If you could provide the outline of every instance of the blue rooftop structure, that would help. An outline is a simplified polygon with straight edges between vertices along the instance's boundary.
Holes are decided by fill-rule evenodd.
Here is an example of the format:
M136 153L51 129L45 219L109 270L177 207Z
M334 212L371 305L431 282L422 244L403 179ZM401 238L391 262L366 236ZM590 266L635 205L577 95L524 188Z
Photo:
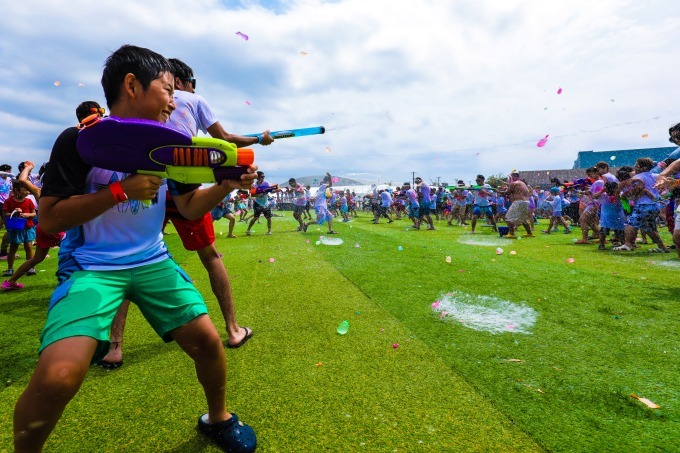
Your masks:
M620 167L626 165L633 166L637 158L650 157L656 162L663 160L672 152L679 148L674 146L666 147L638 149L603 151L584 151L578 152L577 158L574 163L573 169L583 169L595 166L598 162L603 161L609 163L611 167Z

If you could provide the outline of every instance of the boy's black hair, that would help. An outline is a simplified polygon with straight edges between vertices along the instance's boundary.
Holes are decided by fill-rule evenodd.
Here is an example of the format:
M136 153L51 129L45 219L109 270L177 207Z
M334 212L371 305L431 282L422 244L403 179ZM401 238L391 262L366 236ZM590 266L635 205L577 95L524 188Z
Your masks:
M173 72L172 66L165 57L155 52L145 48L129 45L124 45L108 57L105 63L101 81L107 104L109 108L116 103L120 95L121 86L127 73L132 73L139 81L145 91L148 89L152 81L160 77L163 72Z
M676 136L680 134L680 123L679 123L669 128L669 135L672 137Z
M169 61L172 67L172 71L173 75L181 80L187 80L193 78L194 74L192 68L182 61L176 58L171 58L167 61Z
M12 168L11 165L7 164L4 164L0 165L0 171L7 172L11 171Z
M25 162L20 162L18 165L18 173L21 173L25 167Z
M605 192L610 195L614 193L617 189L618 185L618 183L613 181L607 181L609 182L605 182L604 187Z
M20 189L24 187L24 183L20 180L17 178L12 181L12 191L18 193Z
M84 101L77 106L76 111L76 115L79 122L91 115L97 113L96 109L98 109L101 107L100 104L95 101ZM92 110L95 109L95 111Z
M643 157L645 158L640 158L636 160L636 165L648 172L650 170L654 167L654 162L651 158L647 157Z
M616 176L619 181L625 181L631 179L631 175L634 169L629 166L625 166L620 168L617 172Z

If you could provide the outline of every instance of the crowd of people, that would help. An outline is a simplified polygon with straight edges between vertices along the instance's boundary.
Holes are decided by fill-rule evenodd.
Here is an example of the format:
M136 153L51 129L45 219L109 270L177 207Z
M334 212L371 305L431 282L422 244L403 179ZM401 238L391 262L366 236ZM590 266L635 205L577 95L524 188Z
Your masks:
M123 365L122 346L128 306L134 302L164 342L176 341L194 362L198 381L204 392L209 411L198 419L199 430L227 451L252 452L256 446L255 431L227 410L225 349L239 349L254 336L251 328L238 326L228 272L215 246L214 220L229 219L228 238L236 238L234 227L237 221L247 222L245 234L251 237L253 225L264 217L268 235L272 233L272 210L280 203L291 203L298 231L304 232L314 223L328 226L327 234L338 234L333 228L334 218L349 223L362 211L369 212L374 224L408 219L411 230L435 230L435 221L445 220L447 226L468 226L474 235L481 220L498 232L500 223L506 222L506 239L517 239L520 226L532 238L538 218L549 219L542 233L553 234L559 226L566 235L578 224L583 235L575 244L589 244L594 237L603 251L611 234L613 251L633 251L639 234L655 243L652 252L668 253L657 228L663 221L673 233L673 244L680 254L680 227L675 208L680 160L656 164L649 158L638 159L634 167L622 167L614 176L605 161L588 170L580 181L557 181L548 191L528 186L514 170L505 181L492 187L481 174L471 187L460 181L449 187L430 187L420 176L393 189L373 189L365 195L333 188L335 178L327 172L315 193L292 177L285 188L269 183L254 164L238 179L225 180L206 188L149 175L124 173L86 164L76 144L79 131L106 121L104 108L94 101L85 101L75 108L79 126L66 128L56 140L49 161L34 175L34 163L21 162L15 175L10 164L0 165L0 198L4 230L0 258L7 261L2 291L22 290L21 276L33 275L52 247L60 246L56 283L40 340L39 359L31 380L16 404L14 418L15 447L17 451L40 451L70 400L76 395L92 362L112 371ZM196 81L192 69L179 59L168 59L148 49L126 45L112 53L105 62L102 84L111 116L121 119L141 119L157 121L193 137L200 131L238 146L269 145L274 141L267 130L253 137L228 133L216 118L206 100L195 93ZM223 340L208 314L204 299L183 271L172 259L162 236L167 222L173 223L185 249L196 252L208 275L225 323L227 340ZM15 270L14 266L20 245L27 260ZM671 142L680 143L680 125L671 128Z
M506 181L494 180L494 186L487 183L484 175L478 175L473 186L467 186L461 179L452 187L431 187L418 176L413 187L407 182L394 188L378 189L374 185L369 193L357 194L349 189L332 191L327 184L311 195L311 186L304 186L291 177L288 187L280 187L258 180L267 189L251 199L249 191L240 191L225 198L213 212L213 219L228 217L230 221L228 237L233 237L234 213L243 221L251 218L247 235L258 216L245 216L256 199L255 210L264 211L268 219L267 234L271 234L271 209L291 203L295 218L299 223L298 231L305 231L311 219L310 209L318 199L324 200L332 217L348 222L360 212L370 212L376 225L384 218L389 223L408 217L414 230L435 228L433 219L439 221L445 220L447 226L470 226L470 233L475 235L480 218L496 232L501 223L507 224L508 233L502 236L508 239L516 238L517 227L524 226L526 237L533 237L538 219L544 219L548 224L539 230L543 234L571 234L574 227L580 228L581 238L573 240L576 245L598 244L598 250L607 250L609 243L614 251L630 251L651 241L653 253L667 253L680 242L680 233L675 233L676 198L679 192L674 187L676 169L673 158L657 164L649 158L639 158L634 167L624 166L612 174L608 163L603 161L585 170L582 178L572 181L551 180L552 187L544 189L527 185L518 172L512 172ZM666 225L674 239L670 247L665 246L658 233L658 227ZM678 133L675 127L671 129L671 139L675 141Z

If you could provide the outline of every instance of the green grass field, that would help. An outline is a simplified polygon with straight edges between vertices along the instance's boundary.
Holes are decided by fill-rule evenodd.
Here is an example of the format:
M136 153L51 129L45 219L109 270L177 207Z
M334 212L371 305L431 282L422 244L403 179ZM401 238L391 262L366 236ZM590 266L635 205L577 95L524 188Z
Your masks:
M307 233L297 233L290 212L274 220L274 235L266 237L264 223L255 227L254 237L244 237L245 224L237 224L238 240L218 236L217 243L232 278L239 324L253 328L255 337L240 350L228 350L228 408L256 429L260 451L284 452L327 451L680 451L678 288L679 261L676 254L654 255L644 245L634 253L598 252L595 245L578 247L571 242L581 231L507 241L482 226L474 237L462 228L439 224L436 231L407 231L408 221L371 225L367 214L350 223L333 225L345 242L339 246L315 245L323 231L312 225ZM56 452L128 451L218 451L195 431L196 418L207 410L190 361L174 343L164 345L133 306L124 343L125 366L111 373L94 367L50 438L45 450ZM38 338L53 285L56 249L34 277L24 277L25 290L0 294L0 375L3 384L0 401L0 451L11 451L12 407L29 379L37 359ZM476 329L453 314L442 316L431 304L454 298L469 304L499 305L497 301L536 311L536 320L529 333L514 331L512 325L498 334ZM165 237L177 261L187 270L206 299L217 327L225 329L206 274L196 255L183 250L176 233ZM662 407L652 410L630 396L632 392ZM335 329L346 318L351 326L343 337ZM223 220L215 228L227 233Z

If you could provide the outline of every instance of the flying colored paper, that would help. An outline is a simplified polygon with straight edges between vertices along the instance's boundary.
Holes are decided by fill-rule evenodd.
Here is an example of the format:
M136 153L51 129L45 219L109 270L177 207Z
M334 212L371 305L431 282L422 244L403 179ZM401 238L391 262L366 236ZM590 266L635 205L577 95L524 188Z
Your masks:
M61 82L57 80L58 81L54 81L54 85L55 87L59 87L61 84Z
M330 153L331 152L331 148L330 146L326 146L325 150Z
M246 104L250 106L251 105L250 101L245 101Z
M549 135L546 135L546 136L538 141L536 146L539 147L544 147L546 144L548 140Z
M305 56L309 54L307 53L309 52L301 51L298 53L302 56Z
M560 88L562 87L558 88L557 93L558 95L562 93L562 88Z
M644 398L638 396L633 393L631 393L631 397L632 397L638 400L644 404L648 407L653 409L657 409L661 407L648 399Z
M236 32L236 35L242 38L243 40L248 41L249 37L245 34L239 31L240 32Z
M332 180L333 183L337 183L339 180L339 178L337 177L333 177Z
M642 134L642 138L648 138L648 134L646 133L644 134Z

